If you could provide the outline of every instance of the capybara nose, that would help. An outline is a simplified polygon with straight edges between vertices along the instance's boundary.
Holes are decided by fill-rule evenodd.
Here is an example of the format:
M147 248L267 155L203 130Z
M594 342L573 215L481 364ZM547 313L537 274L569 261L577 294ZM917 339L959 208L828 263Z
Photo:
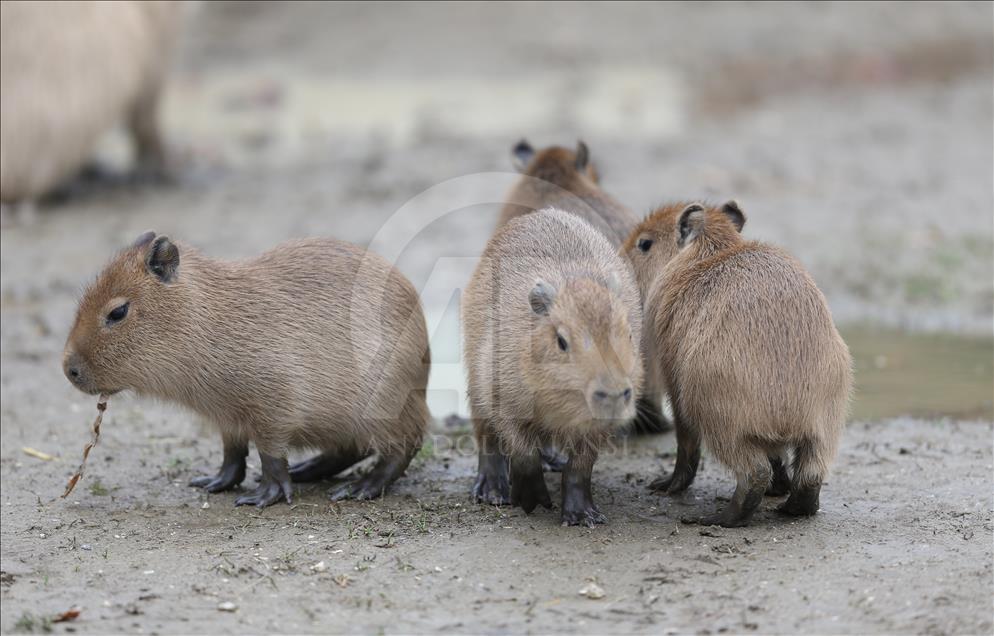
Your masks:
M82 379L82 370L77 356L75 354L67 356L64 360L63 365L64 373L68 380L75 386L79 387Z
M629 404L632 398L632 389L629 387L621 391L611 392L601 389L594 391L593 396L595 402L606 407L614 405L625 405Z

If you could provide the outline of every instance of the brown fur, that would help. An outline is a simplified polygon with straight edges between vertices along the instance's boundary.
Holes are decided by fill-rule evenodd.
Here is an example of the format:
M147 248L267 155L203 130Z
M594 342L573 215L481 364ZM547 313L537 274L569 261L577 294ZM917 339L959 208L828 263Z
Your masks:
M73 384L91 393L127 390L184 405L219 427L226 444L253 441L260 452L283 459L292 448L314 448L341 455L412 456L420 446L430 416L424 399L430 360L425 323L417 293L405 277L379 257L346 242L328 238L290 241L254 259L232 262L211 259L184 245L178 245L179 266L172 280L162 281L149 267L150 254L160 240L147 235L115 257L84 294L65 349L65 365L80 372ZM128 316L117 324L107 325L108 312L128 301Z
M637 217L628 209L602 190L593 163L581 158L582 168L578 167L577 158L578 152L560 147L548 147L535 153L523 170L524 176L508 196L508 202L503 208L497 224L497 231L511 220L539 209L554 208L568 211L578 215L599 231L616 247L626 238L638 221Z
M89 158L99 137L120 122L126 123L135 142L137 160L142 168L161 169L164 160L157 120L159 97L180 18L180 2L134 1L99 2L76 0L69 2L0 2L0 195L4 203L39 197L72 175Z
M603 236L575 215L557 210L545 210L517 218L498 231L490 241L463 297L464 354L467 369L469 400L482 455L501 445L512 456L537 457L538 450L551 444L567 452L572 461L589 461L591 468L598 449L612 430L634 416L634 397L639 391L643 371L637 347L641 336L641 313L633 275ZM627 388L633 395L623 407L608 414L597 412L594 394L602 390L617 396ZM538 280L556 292L546 314L537 314L529 302ZM558 335L568 342L568 353L558 349Z
M814 499L836 453L847 414L852 378L850 354L834 325L825 299L800 263L780 248L742 239L733 214L725 207L686 207L688 235L680 239L681 206L666 206L643 221L626 244L642 289L646 290L646 328L656 340L652 363L670 391L679 428L698 430L716 458L736 474L739 484L733 506L743 490L769 477L769 457L782 456L787 449L795 453L791 499L800 491L814 489ZM639 237L654 236L658 241L644 254L636 248Z

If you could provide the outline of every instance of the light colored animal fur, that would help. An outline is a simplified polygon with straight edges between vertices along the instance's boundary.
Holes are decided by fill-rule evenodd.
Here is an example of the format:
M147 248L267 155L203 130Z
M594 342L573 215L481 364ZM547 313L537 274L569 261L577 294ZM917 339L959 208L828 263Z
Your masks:
M181 13L180 2L132 1L75 1L68 2L0 2L0 194L0 200L10 203L43 195L78 170L90 156L99 137L120 122L126 122L136 142L138 161L150 163L162 162L162 149L156 120L159 95Z
M470 406L476 426L492 427L513 452L530 453L550 442L565 450L584 444L599 446L610 431L634 415L634 401L620 419L600 420L593 417L587 401L592 384L630 385L637 395L643 374L637 348L642 332L638 292L631 272L601 233L573 214L558 210L545 210L516 218L499 230L488 244L463 297L462 314ZM549 316L536 316L529 305L529 294L540 279L558 291ZM570 355L558 351L556 341L556 328L565 332L570 341Z
M318 448L326 451L414 453L419 448L430 417L424 398L430 363L426 328L418 295L408 280L381 258L348 243L332 239L313 239L288 242L254 259L226 262L209 258L191 248L179 244L180 262L176 280L164 283L148 272L145 263L149 244L134 246L117 255L84 294L65 351L79 361L91 392L125 390L180 403L214 422L228 439L252 440L262 452L282 458L292 448ZM115 326L105 326L105 314L124 300L131 302L127 318Z
M837 451L847 415L852 379L850 352L834 326L825 298L800 263L780 248L742 239L737 228L719 208L707 207L691 215L695 229L678 252L680 206L665 207L643 221L627 245L632 249L641 234L655 236L660 250L648 258L634 249L629 252L642 289L646 291L646 328L655 337L654 365L668 387L677 413L677 423L697 428L714 456L735 473L741 486L754 474L769 476L768 457L794 451L793 490L821 484Z

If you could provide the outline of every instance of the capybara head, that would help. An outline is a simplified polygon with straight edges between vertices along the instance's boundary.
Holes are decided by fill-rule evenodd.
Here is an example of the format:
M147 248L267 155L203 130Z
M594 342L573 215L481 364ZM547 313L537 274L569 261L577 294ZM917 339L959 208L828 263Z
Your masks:
M598 174L590 158L589 149L583 141L578 141L576 151L557 146L552 146L536 151L527 140L522 139L512 150L512 161L516 170L527 175L555 182L561 181L565 176L574 175L582 175L591 180L596 184L599 179Z
M622 255L631 262L643 299L662 268L677 254L681 248L691 243L707 228L709 236L721 241L726 241L738 235L745 223L745 217L737 202L729 201L720 206L708 206L698 203L675 203L662 206L648 216L635 228L621 248Z
M633 338L627 310L615 291L589 278L569 279L559 290L546 281L537 280L527 299L532 311L530 358L523 362L526 376L545 409L554 409L556 413L544 413L547 418L554 419L557 415L578 422L592 418L617 422L626 421L635 415L635 397L641 388L642 372L637 346Z
M142 235L130 246L117 255L85 292L79 304L75 321L64 349L63 370L70 382L82 391L93 394L143 388L154 382L159 359L164 358L162 335L174 331L171 318L175 313L176 299L170 288L175 286L180 264L180 250L166 237L149 232Z

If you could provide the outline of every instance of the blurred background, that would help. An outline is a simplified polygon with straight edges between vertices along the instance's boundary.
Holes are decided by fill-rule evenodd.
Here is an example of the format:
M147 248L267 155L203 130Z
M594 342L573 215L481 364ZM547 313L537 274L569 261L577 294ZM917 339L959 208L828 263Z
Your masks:
M94 128L76 151L87 176L64 178L44 196L5 196L2 235L2 318L4 427L28 424L20 408L45 409L53 392L63 400L81 401L61 375L59 358L78 292L118 248L150 228L224 258L253 256L287 238L327 234L388 252L424 294L434 353L432 407L437 418L466 408L459 395L458 289L468 277L466 266L435 269L440 257L477 257L490 234L505 182L495 177L485 189L467 174L511 172L510 147L522 136L539 145L588 143L605 189L641 215L667 199L739 199L748 216L747 235L786 246L813 272L853 350L858 369L855 419L896 415L992 417L994 224L992 194L992 6L988 3L459 4L203 2L90 23L96 41L52 87L44 79L58 63L8 47L38 51L40 35L17 44L11 19L4 17L4 140L29 129L28 119L47 108L54 124ZM158 120L165 151L153 175L132 172L131 117L106 107L87 121L85 95L65 93L75 80L104 95L127 90L122 76L159 77ZM4 172L26 160L27 179L40 170L27 159L45 150L59 157L70 132L15 148L5 140ZM65 28L49 5L39 30ZM31 72L40 77L28 89L18 82Z

